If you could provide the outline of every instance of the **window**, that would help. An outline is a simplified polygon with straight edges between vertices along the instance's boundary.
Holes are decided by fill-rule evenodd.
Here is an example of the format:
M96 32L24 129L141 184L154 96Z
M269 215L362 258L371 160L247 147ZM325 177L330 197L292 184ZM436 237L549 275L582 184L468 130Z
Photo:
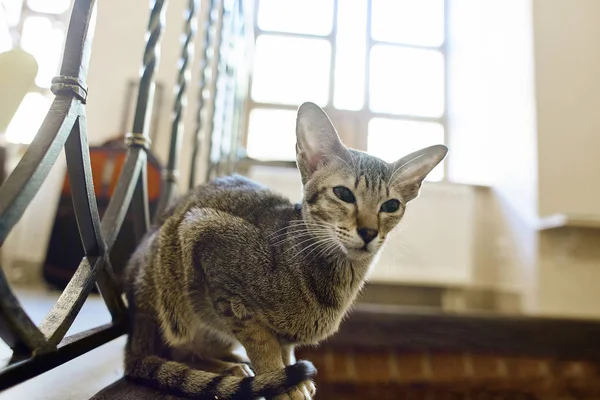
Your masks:
M330 115L336 125L346 127L350 120L356 131L349 133L340 128L341 139L388 161L392 161L418 148L445 142L445 68L445 0L258 0L255 24L256 44L254 71L251 85L246 146L248 156L260 160L294 160L295 109L304 101L312 101L322 106ZM439 165L429 176L430 181L444 178L443 165Z
M4 133L8 142L29 144L37 132L50 106L53 97L50 91L51 79L58 74L66 35L72 0L1 0L0 5L0 18L2 39L0 43L0 52L8 51L13 48L18 47L34 56L38 64L38 70L34 85L30 92L26 94L17 111ZM9 37L2 33L8 31Z

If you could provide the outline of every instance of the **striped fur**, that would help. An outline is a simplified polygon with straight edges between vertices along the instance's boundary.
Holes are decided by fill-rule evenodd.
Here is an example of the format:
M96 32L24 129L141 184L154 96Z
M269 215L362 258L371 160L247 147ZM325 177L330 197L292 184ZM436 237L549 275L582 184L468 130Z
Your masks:
M193 369L182 363L166 360L156 356L148 356L140 358L132 358L127 360L127 376L130 380L160 389L167 390L173 394L196 399L229 399L233 400L252 399L259 397L271 398L288 391L302 382L313 377L317 373L314 367L309 361L300 361L281 370L263 374L253 377L242 377L222 375Z
M372 263L387 235L401 219L408 203L417 196L423 179L446 156L445 146L432 146L390 163L344 146L325 113L314 104L306 103L298 109L297 132L297 159L305 200L296 205L259 184L240 176L217 178L191 191L165 212L139 245L127 266L124 280L131 319L126 354L126 376L136 381L191 398L252 398L261 396L278 400L311 400L317 391L312 379L316 372L311 362L295 360L294 347L301 345L314 345L335 333L362 287ZM396 206L391 210L381 205L391 200ZM340 187L347 193L346 201L338 195ZM363 237L368 230L370 239Z

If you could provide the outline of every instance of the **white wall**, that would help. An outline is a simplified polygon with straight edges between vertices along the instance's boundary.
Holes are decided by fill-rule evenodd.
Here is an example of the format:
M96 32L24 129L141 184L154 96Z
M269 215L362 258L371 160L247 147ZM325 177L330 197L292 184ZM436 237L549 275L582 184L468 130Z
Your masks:
M600 0L535 0L533 10L535 34L536 86L538 123L540 214L544 216L559 213L600 218L600 159L599 155L600 143L600 47Z
M537 165L536 128L532 18L531 17L531 0L449 0L450 10L448 53L449 73L448 92L449 100L448 119L451 156L449 160L449 177L454 181L476 184L493 185L509 204L524 219L534 221L537 217Z

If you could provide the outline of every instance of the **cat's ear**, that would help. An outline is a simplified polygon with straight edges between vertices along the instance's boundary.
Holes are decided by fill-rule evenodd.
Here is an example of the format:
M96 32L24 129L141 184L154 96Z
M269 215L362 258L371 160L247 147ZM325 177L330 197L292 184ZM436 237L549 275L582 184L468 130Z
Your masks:
M342 143L332 123L327 115L320 107L313 103L309 102L305 102L299 108L297 113L296 128L296 132L297 140L296 145L297 163L301 173L304 184L317 169L321 165L326 162L328 157L332 156L332 158L339 157L345 160L349 157L349 152Z
M434 145L414 152L404 157L392 164L392 171L389 184L399 190L403 197L405 204L418 196L422 182L425 178L445 157L448 151L447 147L443 145Z

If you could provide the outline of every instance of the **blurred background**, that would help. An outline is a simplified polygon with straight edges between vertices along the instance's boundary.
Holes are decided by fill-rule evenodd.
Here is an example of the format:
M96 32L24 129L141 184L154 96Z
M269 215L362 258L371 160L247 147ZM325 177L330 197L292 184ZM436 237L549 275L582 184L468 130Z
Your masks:
M560 1L510 0L353 0L349 1L317 0L292 1L260 0L248 11L255 41L242 149L250 159L259 161L240 171L297 200L301 197L297 169L280 162L295 160L295 108L304 101L313 101L326 109L346 145L392 161L420 147L443 142L451 148L448 159L431 174L420 199L411 206L405 220L386 246L371 281L406 286L426 304L447 307L473 307L526 312L599 316L600 254L598 248L600 217L600 160L597 156L600 81L597 77L600 54L593 43L600 32L600 3L593 0ZM89 89L87 110L90 142L98 145L123 135L130 129L132 94L138 76L148 15L147 2L100 1L88 81ZM1 52L19 48L32 55L39 66L34 81L2 134L5 176L12 169L34 136L51 104L50 81L58 72L72 0L3 0L0 45ZM61 160L2 250L3 264L14 279L27 281L40 276L65 170ZM155 101L152 151L164 166L168 152L169 130L183 14L186 2L171 2L167 11ZM183 160L188 160L195 115L189 111L184 118ZM187 107L193 111L197 101L197 65L193 65ZM189 163L181 163L181 180L187 182ZM197 53L203 47L198 34Z
M405 219L384 248L361 301L369 303L406 306L446 312L473 312L596 319L600 317L600 134L600 78L600 0L242 0L248 43L247 97L242 108L238 171L297 201L302 197L299 175L295 167L295 110L303 101L312 101L326 109L346 146L366 151L389 162L421 147L444 142L451 150L447 159L430 174L419 199L409 206ZM25 76L20 95L5 100L5 125L0 124L1 176L9 175L34 137L52 103L51 78L58 74L72 0L1 0L0 13L0 81L16 68ZM89 143L100 146L120 138L130 130L149 13L148 1L99 0L88 80L87 118ZM64 161L61 157L29 208L2 247L0 255L7 279L30 294L49 283L44 271L55 226L65 175ZM166 14L151 127L152 151L157 171L166 164L184 11L187 1L171 1ZM192 62L186 114L183 119L182 160L191 158L201 66L197 58ZM198 183L210 176L206 161L197 165ZM187 182L192 171L187 161L179 167L180 181ZM197 34L194 51L203 51L203 34ZM211 160L210 147L203 146L199 159ZM200 15L208 13L208 0L200 1ZM17 51L16 61L1 61Z

